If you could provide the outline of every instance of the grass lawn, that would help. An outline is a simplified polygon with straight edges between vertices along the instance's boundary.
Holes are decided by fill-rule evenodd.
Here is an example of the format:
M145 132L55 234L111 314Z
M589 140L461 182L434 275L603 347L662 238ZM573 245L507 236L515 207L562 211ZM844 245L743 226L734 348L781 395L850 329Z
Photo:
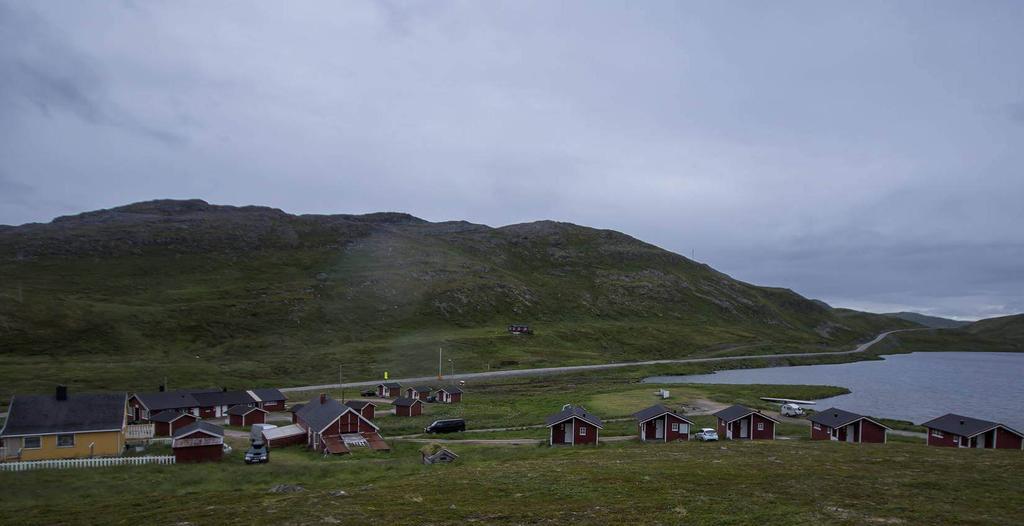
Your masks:
M348 457L324 459L295 447L274 450L269 465L245 466L238 450L220 464L129 467L1 473L0 516L21 524L365 524L518 524L539 522L593 524L811 524L1019 524L1024 497L1019 488L1024 456L1015 451L932 449L921 444L853 445L832 442L784 441L744 443L642 445L632 442L579 448L454 446L461 459L454 465L422 466L417 445L398 443L390 455L360 451ZM281 494L267 492L275 484L300 484L305 491ZM60 487L63 498L53 499L53 487ZM348 496L330 496L339 489Z

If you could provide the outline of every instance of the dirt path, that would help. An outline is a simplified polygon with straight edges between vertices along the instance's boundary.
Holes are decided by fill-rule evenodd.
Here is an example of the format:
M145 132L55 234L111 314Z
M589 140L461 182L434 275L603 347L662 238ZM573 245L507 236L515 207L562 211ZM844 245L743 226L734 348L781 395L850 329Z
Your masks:
M699 358L656 360L542 368L506 370L458 374L447 377L447 381L539 375L556 374L578 371L587 371L638 366L695 363L708 363L758 359L811 357L820 356L840 356L865 352L890 334L931 329L924 328L920 329L902 329L883 332L870 341L859 345L854 350L844 351L801 353L788 353L765 355L722 356ZM326 384L281 388L281 392L294 392L369 386L377 385L382 380L373 380L340 384ZM438 382L437 376L389 379L390 382L408 384ZM730 349L734 350L740 347Z

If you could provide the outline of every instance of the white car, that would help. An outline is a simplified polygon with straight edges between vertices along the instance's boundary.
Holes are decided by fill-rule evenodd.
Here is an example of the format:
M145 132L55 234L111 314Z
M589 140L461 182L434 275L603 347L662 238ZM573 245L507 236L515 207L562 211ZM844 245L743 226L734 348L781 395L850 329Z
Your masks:
M711 428L702 428L699 432L694 435L694 438L700 441L715 441L719 440L716 430Z
M785 403L780 406L780 413L782 416L793 417L801 416L805 414L803 408L798 405L794 403Z

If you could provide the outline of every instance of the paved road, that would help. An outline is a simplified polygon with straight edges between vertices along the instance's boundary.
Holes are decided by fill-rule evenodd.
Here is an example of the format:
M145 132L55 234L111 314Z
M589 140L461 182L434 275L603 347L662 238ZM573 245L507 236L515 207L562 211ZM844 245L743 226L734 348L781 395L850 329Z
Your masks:
M459 374L447 377L447 381L555 374L579 371L588 371L617 368L651 365L723 362L753 359L790 358L825 356L838 356L862 353L891 334L896 333L931 329L923 329L902 329L883 332L870 341L862 344L852 350L846 351L803 353L789 353L766 355L755 355L697 358L656 360L572 366L506 370ZM380 383L380 379L340 384L328 384L282 388L282 392L293 392L358 387L374 386ZM422 377L389 379L388 381L405 384L430 383L439 381L435 375Z

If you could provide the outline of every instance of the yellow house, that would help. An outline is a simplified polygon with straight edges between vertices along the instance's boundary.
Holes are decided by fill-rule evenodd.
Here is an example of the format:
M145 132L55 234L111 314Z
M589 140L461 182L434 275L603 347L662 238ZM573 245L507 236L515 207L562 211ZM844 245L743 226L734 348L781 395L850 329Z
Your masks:
M127 416L126 393L82 394L69 396L65 386L57 386L56 396L38 395L18 395L12 398L7 420L0 434L0 460L15 461L113 456L121 455L124 450Z

